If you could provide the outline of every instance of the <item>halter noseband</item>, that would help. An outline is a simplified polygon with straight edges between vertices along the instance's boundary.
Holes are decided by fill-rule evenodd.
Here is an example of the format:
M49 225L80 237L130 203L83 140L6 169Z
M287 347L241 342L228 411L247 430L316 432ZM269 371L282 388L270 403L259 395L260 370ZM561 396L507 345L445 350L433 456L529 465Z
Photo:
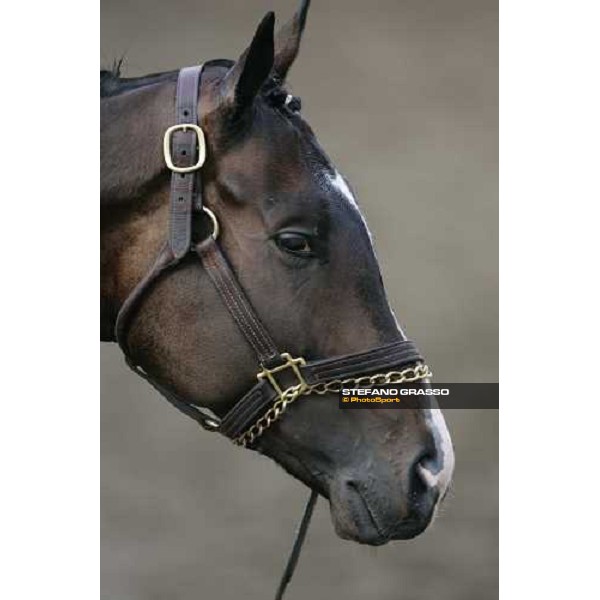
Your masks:
M116 338L131 368L150 383L177 408L208 430L221 432L240 446L251 446L262 433L284 413L288 405L304 395L333 393L350 384L361 386L417 381L430 377L431 373L413 342L402 340L362 352L313 361L280 352L246 296L218 244L219 224L216 216L202 201L201 168L206 158L206 143L197 115L202 65L182 69L178 76L176 102L176 124L166 130L164 138L165 163L172 172L171 184L169 237L152 267L127 298L118 312L115 330ZM202 408L184 400L154 380L132 360L127 341L129 324L142 297L162 274L176 267L191 250L195 253L218 291L226 307L255 353L260 367L256 383L222 419L206 413ZM212 234L197 243L192 238L192 221L194 214L207 214L212 223Z

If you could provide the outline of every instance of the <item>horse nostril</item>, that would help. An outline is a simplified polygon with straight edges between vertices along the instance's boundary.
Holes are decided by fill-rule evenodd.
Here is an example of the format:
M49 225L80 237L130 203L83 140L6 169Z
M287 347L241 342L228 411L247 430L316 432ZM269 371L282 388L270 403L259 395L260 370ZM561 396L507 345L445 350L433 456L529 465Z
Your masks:
M409 482L411 493L415 498L425 495L434 487L433 476L429 468L433 458L432 453L428 450L423 450L413 461L408 472L409 478Z
M439 474L441 470L441 467L437 453L427 453L419 458L415 463L415 473L419 480L428 490L439 488Z

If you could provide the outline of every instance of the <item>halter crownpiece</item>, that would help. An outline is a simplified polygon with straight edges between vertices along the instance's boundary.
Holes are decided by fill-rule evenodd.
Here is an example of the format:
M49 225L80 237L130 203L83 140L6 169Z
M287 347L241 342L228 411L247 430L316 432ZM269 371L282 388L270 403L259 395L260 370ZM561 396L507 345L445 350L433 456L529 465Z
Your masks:
M116 337L130 367L149 382L177 408L200 423L205 429L222 433L241 446L252 446L263 433L284 414L288 406L304 395L336 393L347 384L368 385L419 381L432 377L413 341L403 340L358 353L311 361L279 351L251 304L217 243L220 228L217 216L203 204L201 170L206 158L206 142L204 133L198 122L198 110L202 65L182 69L178 76L176 102L176 123L168 128L164 135L163 148L166 165L172 172L171 183L169 239L160 252L154 265L126 299L117 316ZM175 267L191 250L196 254L222 298L238 327L255 352L260 369L257 375L257 382L221 420L178 396L157 382L132 360L127 341L129 325L140 300L158 278ZM192 240L192 218L201 214L208 216L212 225L212 233L197 243Z

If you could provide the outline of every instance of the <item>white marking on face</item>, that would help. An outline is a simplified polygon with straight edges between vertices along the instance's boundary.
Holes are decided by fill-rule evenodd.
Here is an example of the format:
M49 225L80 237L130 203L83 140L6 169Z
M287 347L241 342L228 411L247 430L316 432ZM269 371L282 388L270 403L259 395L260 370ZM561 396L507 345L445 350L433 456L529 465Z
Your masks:
M450 435L441 410L439 409L430 409L430 421L435 439L435 444L437 457L435 462L439 465L439 469L435 472L423 464L418 466L419 472L424 482L430 487L438 487L440 499L443 497L450 483L454 471L455 457Z
M328 174L328 178L332 186L336 188L351 204L354 208L360 212L358 205L355 198L345 180L339 172L335 171L335 176Z
M406 340L408 339L400 325L394 309L393 308L388 301L388 305L398 331L401 335L402 339Z
M373 238L367 224L355 198L346 181L340 173L336 169L333 176L331 173L326 173L326 177L331 186L335 188L349 203L352 207L359 215L364 225L373 249Z
M335 168L333 176L330 172L325 172L325 176L330 185L336 189L349 203L352 208L358 213L364 226L370 241L372 250L376 257L373 237L355 197L343 176ZM395 322L396 327L403 339L407 339L401 327L394 311L388 301L388 306Z

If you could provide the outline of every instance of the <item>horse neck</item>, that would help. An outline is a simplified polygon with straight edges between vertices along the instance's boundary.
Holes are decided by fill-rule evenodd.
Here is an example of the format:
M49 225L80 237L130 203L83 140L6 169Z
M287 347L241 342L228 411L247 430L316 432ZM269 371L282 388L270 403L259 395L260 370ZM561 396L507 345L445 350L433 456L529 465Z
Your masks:
M101 206L121 205L135 200L145 193L166 171L162 151L162 137L166 128L175 121L174 106L175 82L164 82L124 92L118 95L101 99Z
M119 308L132 289L150 267L164 240L168 215L169 178L161 152L161 138L165 129L172 120L174 83L168 82L130 91L101 101L101 340L114 341L114 325Z

